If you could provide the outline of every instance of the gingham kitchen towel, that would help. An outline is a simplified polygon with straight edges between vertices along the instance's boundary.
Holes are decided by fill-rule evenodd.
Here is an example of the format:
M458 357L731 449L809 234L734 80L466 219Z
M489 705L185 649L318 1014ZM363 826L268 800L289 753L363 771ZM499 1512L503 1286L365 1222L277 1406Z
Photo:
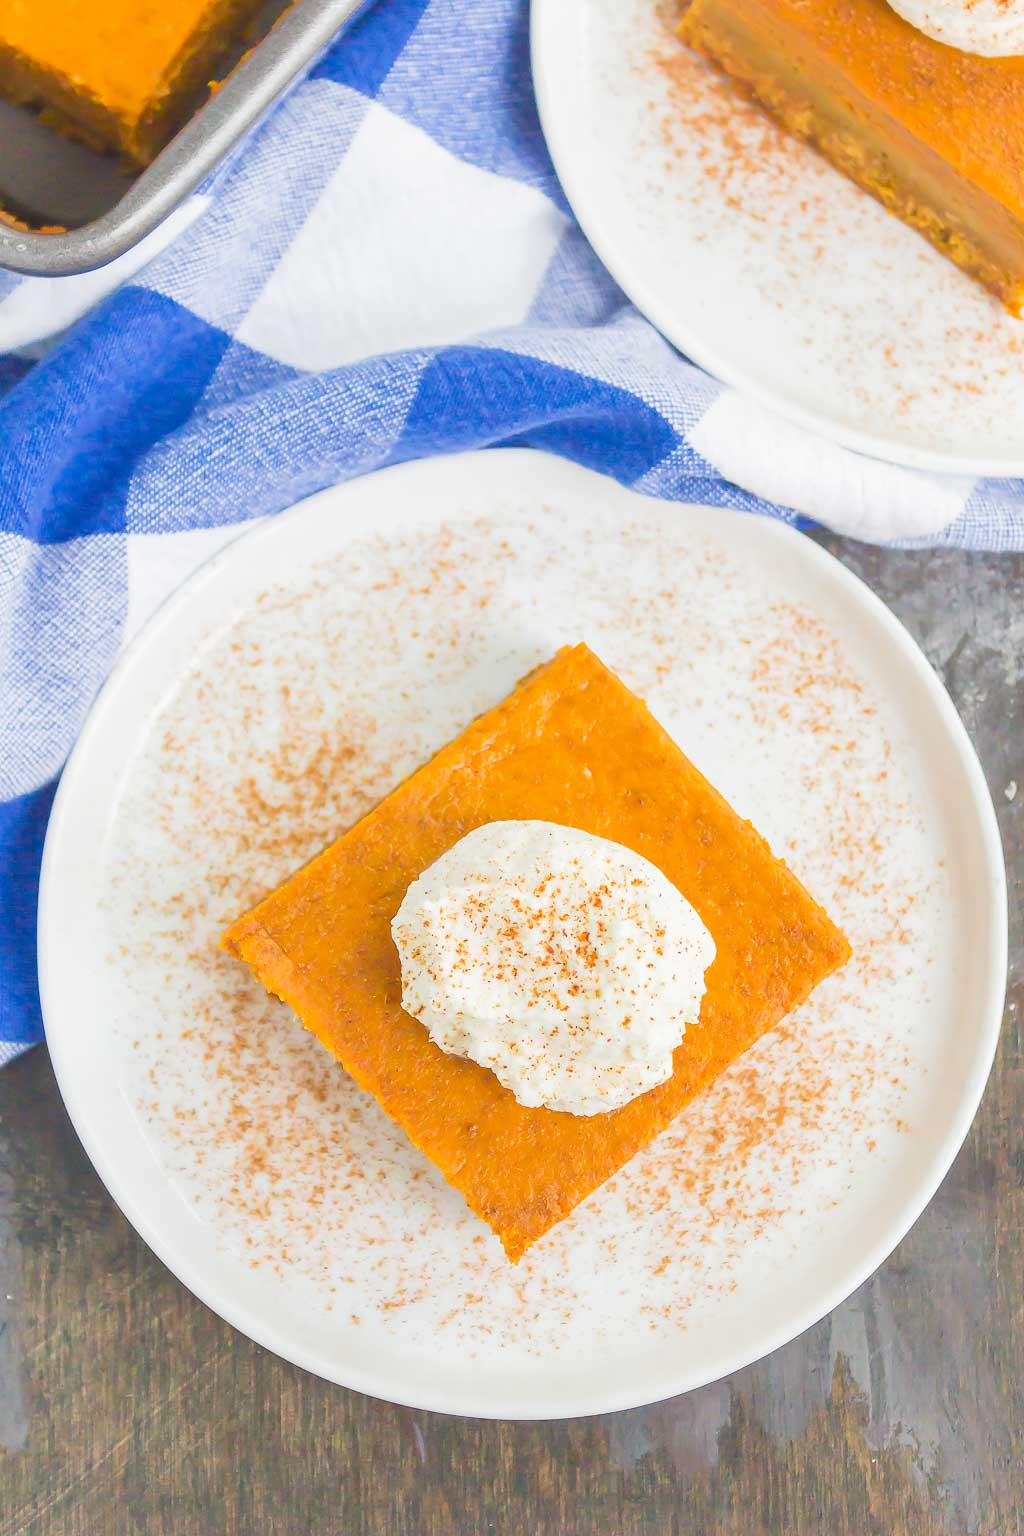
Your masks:
M596 260L572 218L542 142L529 76L527 0L378 0L211 183L140 249L99 274L56 281L0 277L0 1062L41 1036L35 968L35 912L41 848L56 778L98 688L126 639L166 592L248 523L332 482L410 458L503 442L555 450L651 494L795 518L801 513L862 538L1024 548L1024 495L1018 483L951 481L881 465L815 440L724 389L675 353L633 309Z

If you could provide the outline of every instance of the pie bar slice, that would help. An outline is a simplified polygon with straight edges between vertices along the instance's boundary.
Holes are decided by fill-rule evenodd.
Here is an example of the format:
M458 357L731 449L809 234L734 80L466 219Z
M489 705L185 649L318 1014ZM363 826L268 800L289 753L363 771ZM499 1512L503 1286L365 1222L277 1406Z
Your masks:
M513 1261L665 1128L688 1102L850 956L845 938L750 824L741 819L682 753L638 698L582 644L562 651L399 786L370 813L227 930L222 946L247 962L265 987L284 1000L494 1229ZM695 907L717 945L698 1022L686 1030L670 1080L611 1112L589 1116L522 1106L489 1069L443 1051L401 1006L401 969L390 925L411 882L471 830L495 821L534 819L571 826L629 847L658 867Z
M790 132L815 146L826 158L995 294L1015 316L1024 304L1024 57L981 57L938 43L901 18L884 0L691 0L685 6L678 32L683 41L713 61Z
M244 23L254 15L262 0L59 0L0 0L0 91L12 99L41 107L53 125L102 149L113 149L135 163L146 164L166 141L194 93L203 86L225 49L239 37Z

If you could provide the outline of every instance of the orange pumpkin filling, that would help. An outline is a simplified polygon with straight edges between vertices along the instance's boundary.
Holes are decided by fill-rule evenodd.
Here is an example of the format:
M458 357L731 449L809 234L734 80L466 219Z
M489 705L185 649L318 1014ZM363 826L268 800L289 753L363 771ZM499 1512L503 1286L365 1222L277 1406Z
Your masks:
M564 649L393 791L370 813L227 930L222 946L246 961L266 988L284 1000L496 1232L513 1261L663 1130L688 1102L850 956L846 939L752 826L740 818L683 754L643 704L585 645ZM613 1112L586 1117L521 1105L487 1068L443 1052L401 1007L401 971L390 925L411 882L466 833L491 821L529 819L573 826L630 847L663 871L695 908L717 944L700 1015L675 1053L671 1079Z
M261 0L94 0L0 0L0 91L14 100L38 106L53 125L102 149L113 149L139 165L149 162L174 130L194 94L206 84L211 70L261 4Z
M717 64L791 133L811 143L830 161L994 293L1013 314L1020 314L1024 300L1024 57L979 57L945 45L918 31L883 0L682 0L681 39Z

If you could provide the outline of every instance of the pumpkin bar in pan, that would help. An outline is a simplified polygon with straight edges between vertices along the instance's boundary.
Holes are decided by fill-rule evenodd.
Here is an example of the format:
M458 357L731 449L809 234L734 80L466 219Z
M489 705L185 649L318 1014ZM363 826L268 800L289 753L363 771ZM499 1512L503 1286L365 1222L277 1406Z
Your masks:
M206 85L213 70L259 8L263 0L0 0L0 92L14 100L36 106L53 126L100 149L112 150L138 165L148 164L179 123L195 94Z

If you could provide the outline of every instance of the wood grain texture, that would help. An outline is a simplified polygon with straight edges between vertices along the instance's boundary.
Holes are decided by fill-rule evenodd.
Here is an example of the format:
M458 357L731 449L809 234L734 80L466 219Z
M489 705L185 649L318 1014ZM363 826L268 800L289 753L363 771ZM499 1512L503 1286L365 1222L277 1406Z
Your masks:
M488 1424L404 1411L327 1385L279 1361L234 1332L189 1295L147 1250L111 1202L85 1159L59 1099L43 1048L0 1072L0 1444L0 1533L10 1536L434 1536L843 1536L1016 1536L1024 1530L1024 981L1024 559L953 552L893 553L828 541L906 620L947 682L982 756L1001 822L1011 879L1011 982L999 1059L977 1122L939 1195L892 1258L832 1316L775 1355L726 1381L655 1407L596 1419L546 1425Z

